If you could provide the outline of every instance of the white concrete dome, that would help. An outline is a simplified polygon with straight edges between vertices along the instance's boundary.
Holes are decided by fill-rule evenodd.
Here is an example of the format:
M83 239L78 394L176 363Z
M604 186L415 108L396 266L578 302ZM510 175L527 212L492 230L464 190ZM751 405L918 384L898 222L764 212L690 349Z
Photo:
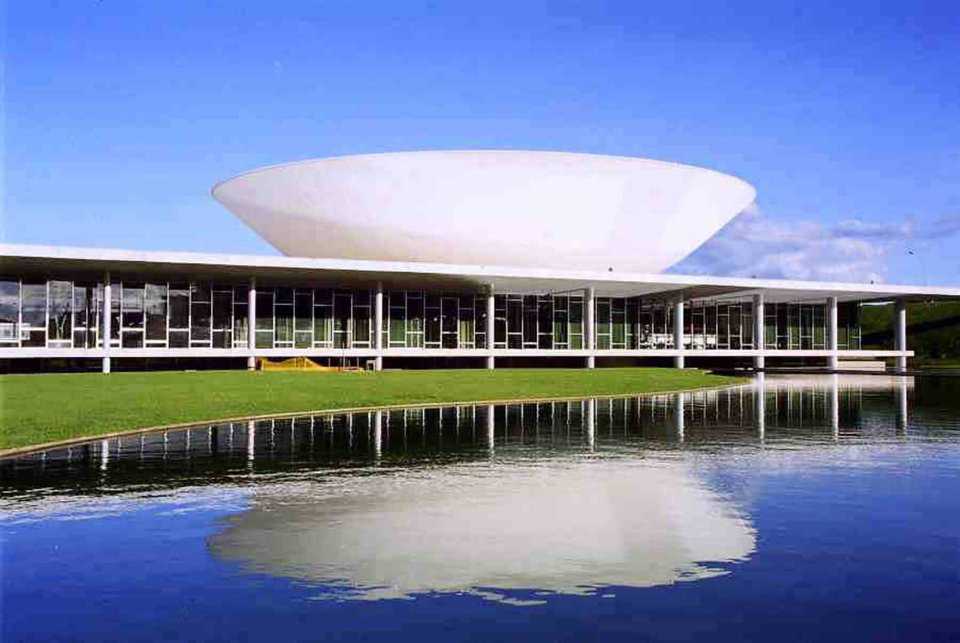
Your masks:
M286 256L599 270L658 273L688 255L755 200L755 189L743 180L708 169L648 159L554 152L520 151L427 151L363 155L305 161L255 170L215 185L213 196Z

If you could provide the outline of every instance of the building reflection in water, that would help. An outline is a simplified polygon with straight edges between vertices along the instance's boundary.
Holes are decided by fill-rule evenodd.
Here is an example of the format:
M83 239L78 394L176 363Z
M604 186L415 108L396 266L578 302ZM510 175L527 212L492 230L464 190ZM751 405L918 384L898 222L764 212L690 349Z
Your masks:
M71 493L122 491L126 485L183 486L234 478L241 473L254 476L279 470L439 463L502 455L531 449L543 455L577 450L598 453L611 448L676 449L735 443L763 447L772 443L815 444L886 431L906 433L913 378L835 375L786 377L761 375L751 385L715 390L625 398L606 398L538 403L409 408L346 414L328 414L208 425L101 440L0 461L1 498L14 496L38 486L67 489Z

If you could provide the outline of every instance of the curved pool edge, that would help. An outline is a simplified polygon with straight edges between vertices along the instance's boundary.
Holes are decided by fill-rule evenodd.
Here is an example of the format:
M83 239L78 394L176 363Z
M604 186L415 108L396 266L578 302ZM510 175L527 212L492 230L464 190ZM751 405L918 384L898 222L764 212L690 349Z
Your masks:
M586 399L612 399L686 393L734 388L750 384L750 378L734 378L740 380L728 384L623 394L572 395L546 398L506 398L496 399L411 403L305 410L198 420L131 429L54 441L8 449L0 449L0 460L27 455L52 449L68 447L101 440L202 426L201 425L288 418L309 415L355 413L382 410L390 410L472 405L492 405L558 402Z

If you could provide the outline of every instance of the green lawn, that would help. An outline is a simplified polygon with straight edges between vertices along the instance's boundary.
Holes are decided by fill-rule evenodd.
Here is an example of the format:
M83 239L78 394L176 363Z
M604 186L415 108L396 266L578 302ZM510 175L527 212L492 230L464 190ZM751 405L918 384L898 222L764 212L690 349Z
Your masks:
M625 368L621 369L530 369L387 371L379 373L250 372L242 371L152 372L148 373L0 375L0 450L173 423L213 421L221 418L385 405L639 394L735 384L742 380L691 369Z

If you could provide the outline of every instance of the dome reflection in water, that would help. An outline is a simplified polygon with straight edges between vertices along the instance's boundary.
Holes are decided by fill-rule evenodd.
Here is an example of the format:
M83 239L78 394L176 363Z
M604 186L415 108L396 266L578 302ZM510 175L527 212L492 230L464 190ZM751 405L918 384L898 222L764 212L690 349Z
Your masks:
M624 462L611 463L571 462L563 459L543 464L502 463L487 467L454 466L435 468L412 475L357 478L332 490L318 490L309 485L281 494L255 497L251 509L230 519L228 527L211 539L210 546L216 556L241 562L257 571L337 584L361 590L351 595L367 598L395 597L430 591L480 591L496 589L537 589L551 592L580 593L588 586L649 586L718 573L703 561L743 561L754 549L754 535L749 523L730 505L703 487L681 462L662 462L655 466Z

